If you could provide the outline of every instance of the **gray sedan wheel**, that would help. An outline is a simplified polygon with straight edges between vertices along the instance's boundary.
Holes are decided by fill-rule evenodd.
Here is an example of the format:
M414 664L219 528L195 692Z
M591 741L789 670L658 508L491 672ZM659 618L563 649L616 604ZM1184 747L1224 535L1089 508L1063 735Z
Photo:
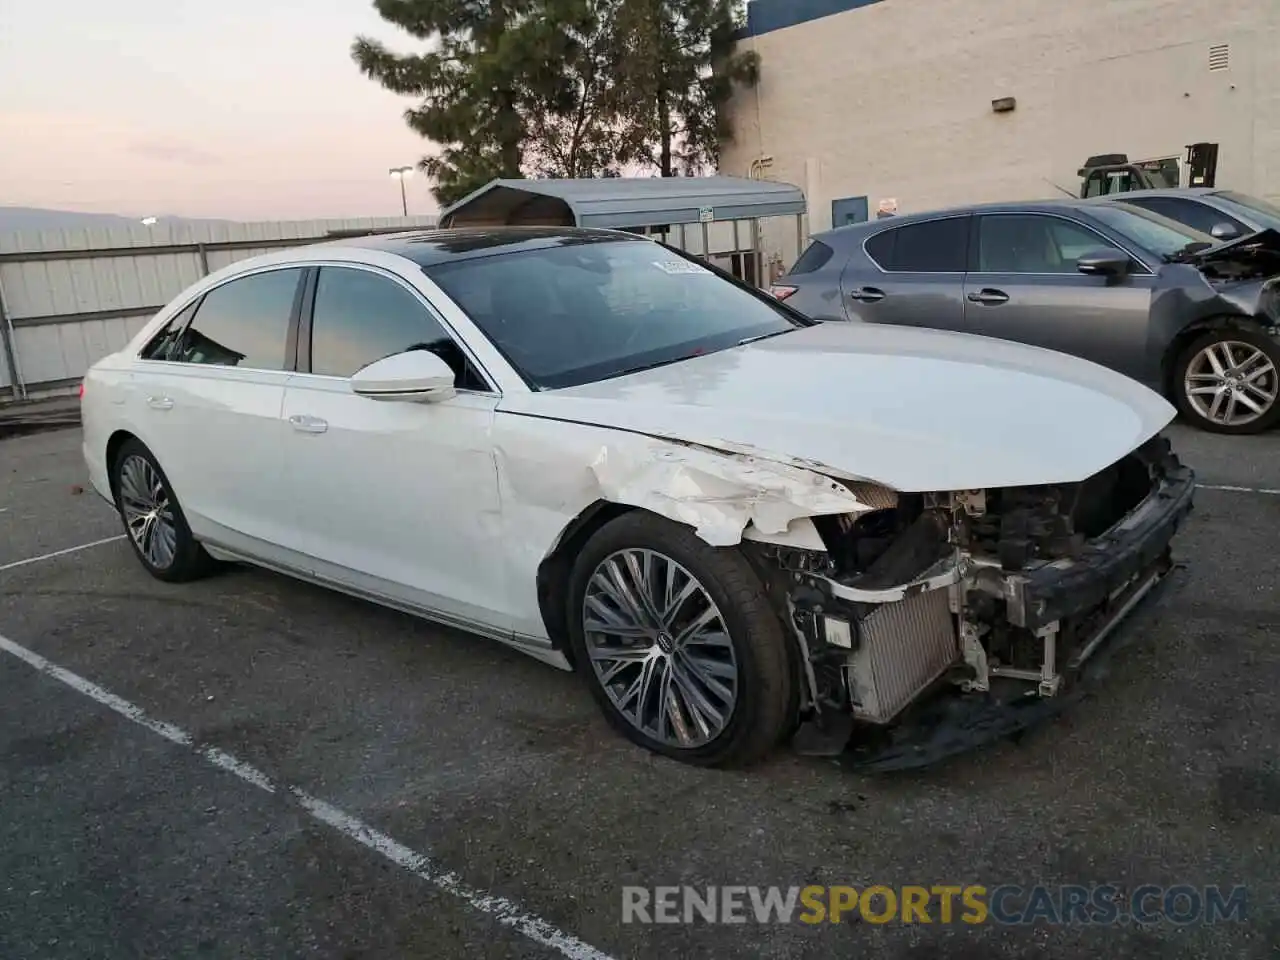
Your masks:
M1231 434L1245 434L1261 432L1274 426L1280 414L1280 348L1261 333L1241 329L1216 331L1197 339L1184 351L1175 372L1174 382L1179 409L1192 423L1208 431Z

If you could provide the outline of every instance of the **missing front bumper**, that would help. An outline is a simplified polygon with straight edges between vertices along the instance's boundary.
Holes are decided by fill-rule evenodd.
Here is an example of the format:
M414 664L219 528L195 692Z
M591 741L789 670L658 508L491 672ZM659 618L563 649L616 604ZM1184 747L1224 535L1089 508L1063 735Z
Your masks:
M1158 574L1104 633L1090 655L1072 671L1072 683L1056 696L1042 697L1017 682L997 679L988 692L955 692L918 701L893 727L855 733L838 756L842 766L857 772L885 773L922 769L1006 739L1017 739L1095 693L1107 676L1113 657L1144 633L1139 629L1158 604L1176 576L1177 565L1168 573Z
M1106 533L1086 543L1073 559L1045 562L1014 573L959 553L899 587L866 591L831 578L808 577L809 591L795 593L794 620L810 651L810 679L826 680L815 699L815 717L798 741L801 751L831 755L844 732L861 744L896 736L904 729L939 724L956 730L938 732L943 739L978 743L1014 732L1064 704L1085 668L1173 569L1170 543L1193 507L1194 473L1180 463L1163 440L1143 448L1153 476L1150 493ZM1022 655L1008 658L988 641L998 634L1018 638ZM947 756L954 749L924 748L923 755ZM966 718L959 726L951 712L958 708Z
M996 590L1005 601L1008 621L1033 632L1106 603L1126 590L1165 555L1174 536L1192 510L1195 480L1193 471L1181 464L1173 453L1166 453L1159 467L1161 477L1151 495L1109 532L1087 544L1079 558L1050 563L1030 572L1003 576Z

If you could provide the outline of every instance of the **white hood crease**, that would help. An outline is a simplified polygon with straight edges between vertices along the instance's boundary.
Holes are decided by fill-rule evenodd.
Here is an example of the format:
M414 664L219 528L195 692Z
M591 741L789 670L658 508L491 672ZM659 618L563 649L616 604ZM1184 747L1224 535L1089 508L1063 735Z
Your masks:
M816 516L865 512L873 508L837 482L811 471L753 457L654 440L634 450L603 446L590 467L604 499L645 509L694 528L697 535L713 547L732 546L739 544L749 524L765 535L785 534L793 521Z

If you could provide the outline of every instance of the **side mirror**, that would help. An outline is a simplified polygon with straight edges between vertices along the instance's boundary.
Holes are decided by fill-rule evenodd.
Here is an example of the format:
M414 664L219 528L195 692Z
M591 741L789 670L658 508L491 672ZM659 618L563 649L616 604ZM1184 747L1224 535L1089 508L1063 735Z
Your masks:
M1119 250L1108 248L1099 249L1087 252L1076 260L1077 270L1083 274L1093 276L1103 276L1109 279L1118 279L1128 274L1131 264L1129 255Z
M1239 230L1229 223L1224 222L1213 225L1210 231L1210 235L1215 239L1219 241L1226 241L1234 239L1240 236Z
M367 365L352 376L350 381L353 392L357 395L383 401L438 402L452 398L455 394L455 379L453 371L444 360L434 353L424 350L412 350L384 358Z

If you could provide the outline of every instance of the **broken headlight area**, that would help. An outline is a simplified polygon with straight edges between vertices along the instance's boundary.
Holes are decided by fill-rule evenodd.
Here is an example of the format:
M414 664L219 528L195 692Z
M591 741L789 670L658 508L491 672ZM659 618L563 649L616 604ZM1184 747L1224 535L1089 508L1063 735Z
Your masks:
M767 547L761 560L773 573L781 610L799 641L807 702L795 745L801 752L834 756L852 744L887 743L904 766L923 764L1020 727L1051 710L1116 628L1172 568L1170 542L1192 506L1194 477L1160 436L1082 483L899 496L880 489L854 491L875 508L854 517L815 518L826 554Z

